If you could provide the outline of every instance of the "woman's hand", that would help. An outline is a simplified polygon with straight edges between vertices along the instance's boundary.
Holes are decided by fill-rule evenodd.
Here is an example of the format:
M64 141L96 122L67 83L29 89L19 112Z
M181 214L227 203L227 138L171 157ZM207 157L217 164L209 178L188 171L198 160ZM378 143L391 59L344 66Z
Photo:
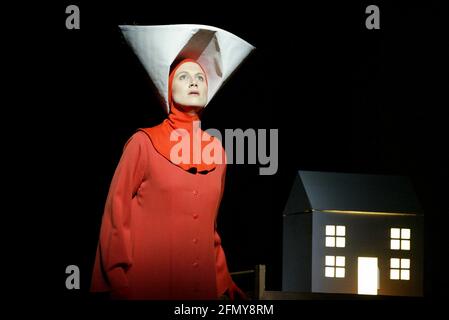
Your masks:
M250 300L246 294L233 282L232 281L232 285L228 288L227 292L230 300L234 300L238 299L239 300Z
M110 294L110 296L112 300L125 300L130 299L130 291L129 287L120 287L122 288L114 289Z

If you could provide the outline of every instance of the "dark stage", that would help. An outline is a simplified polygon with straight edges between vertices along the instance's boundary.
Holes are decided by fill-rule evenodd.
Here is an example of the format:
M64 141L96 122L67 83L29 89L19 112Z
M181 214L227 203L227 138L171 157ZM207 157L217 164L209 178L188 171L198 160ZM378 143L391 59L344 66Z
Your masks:
M32 133L26 134L33 153L33 169L37 174L32 186L37 190L31 212L30 203L22 203L33 217L30 226L36 246L26 258L28 271L39 270L35 288L23 296L24 303L43 300L76 311L87 308L127 310L126 302L117 305L94 297L88 292L103 209L111 179L125 143L137 128L155 126L166 117L146 73L124 40L118 28L120 24L152 25L189 23L211 25L234 33L257 47L207 106L202 118L202 129L279 129L278 171L273 175L259 175L260 164L228 164L225 191L220 209L218 227L231 272L250 270L261 264L266 265L266 290L282 290L282 216L297 170L400 175L409 177L424 210L424 298L393 298L327 297L313 296L306 301L273 302L280 318L287 318L286 313L304 310L331 315L335 309L339 313L358 314L368 308L374 315L384 316L387 309L399 316L403 310L408 315L415 311L431 312L439 307L447 293L447 195L448 163L447 152L448 60L447 37L448 6L442 2L394 3L374 3L380 8L380 29L368 30L365 26L367 2L338 1L286 4L200 2L193 4L153 3L65 1L59 4L45 5L39 37L30 39L39 57L31 78L32 94L38 94L39 104L23 106L23 126L32 126ZM65 7L74 3L80 8L80 30L67 30ZM65 268L69 265L79 266L81 283L79 290L67 290ZM147 302L132 305L142 311L151 306L174 319L172 302L157 303ZM250 289L251 281L242 280L234 279Z

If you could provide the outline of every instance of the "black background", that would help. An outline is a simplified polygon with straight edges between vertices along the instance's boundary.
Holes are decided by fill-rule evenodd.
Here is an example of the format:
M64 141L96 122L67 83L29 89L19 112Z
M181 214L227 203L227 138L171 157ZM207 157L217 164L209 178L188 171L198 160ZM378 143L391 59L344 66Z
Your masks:
M45 5L33 18L40 22L21 34L29 46L21 55L27 58L20 81L30 87L17 98L34 101L24 104L21 125L19 149L25 146L27 168L37 175L30 179L33 192L29 198L18 200L32 217L29 221L34 246L27 250L25 266L28 271L39 270L33 290L22 290L23 297L30 300L42 298L77 305L94 304L88 291L102 213L110 181L124 144L136 128L152 126L161 122L165 115L150 85L145 71L124 41L118 29L119 24L153 25L158 24L190 23L212 25L229 31L246 40L257 48L213 99L204 112L201 128L254 128L279 129L279 170L274 176L259 176L259 165L228 165L226 188L219 215L219 227L230 271L252 269L257 264L267 264L267 290L281 290L281 242L282 212L297 169L406 175L410 177L425 211L425 297L418 306L434 308L447 291L447 245L446 233L448 160L446 154L448 136L446 110L448 103L447 33L448 7L442 2L397 3L393 4L338 1L287 4L257 2L253 5L227 2L168 2L118 3L75 1L52 5ZM71 292L65 288L65 267L71 264L79 265L81 272L81 290ZM76 3L80 7L81 30L65 29L65 7ZM367 30L365 9L368 4L376 4L380 7L381 30ZM310 303L311 308L320 309L320 303Z

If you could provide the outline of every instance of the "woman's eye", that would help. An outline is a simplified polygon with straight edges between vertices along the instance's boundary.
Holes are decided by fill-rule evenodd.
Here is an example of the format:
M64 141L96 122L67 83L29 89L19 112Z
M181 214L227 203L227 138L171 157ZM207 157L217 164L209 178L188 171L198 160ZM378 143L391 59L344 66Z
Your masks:
M201 75L197 77L199 79L197 80L204 81L203 75L202 77Z
M183 80L187 77L185 75L181 75L179 78L181 80Z

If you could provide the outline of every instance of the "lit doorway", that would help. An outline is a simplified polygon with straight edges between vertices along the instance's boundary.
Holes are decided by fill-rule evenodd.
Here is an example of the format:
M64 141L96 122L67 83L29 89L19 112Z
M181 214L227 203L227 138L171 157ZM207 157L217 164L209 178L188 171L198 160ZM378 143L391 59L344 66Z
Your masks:
M378 263L378 257L358 257L358 294L377 295L378 293L379 274Z

